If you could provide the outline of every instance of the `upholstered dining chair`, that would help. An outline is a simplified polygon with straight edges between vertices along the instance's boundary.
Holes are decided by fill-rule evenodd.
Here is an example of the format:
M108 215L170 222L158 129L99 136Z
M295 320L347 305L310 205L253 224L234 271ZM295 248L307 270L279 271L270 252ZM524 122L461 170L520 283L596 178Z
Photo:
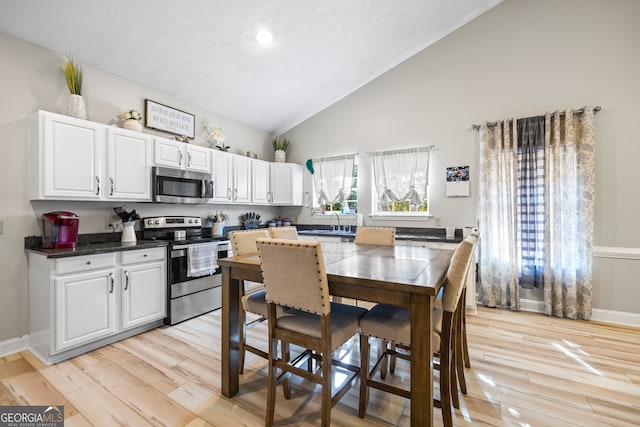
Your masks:
M280 239L259 239L257 243L268 308L269 340L269 360L266 427L273 424L275 412L276 384L283 381L283 387L288 387L289 377L295 375L321 385L322 391L321 408L321 426L330 426L331 409L347 392L359 375L360 367L346 364L332 360L332 353L358 333L358 321L368 310L354 306L330 302L327 276L320 243ZM307 350L299 357L291 361L276 357L277 341L297 345ZM335 364L347 369L348 378L332 395L332 367ZM306 357L321 358L320 369L310 371L300 368ZM284 315L277 316L276 307L288 308ZM283 372L278 378L278 369Z
M358 244L385 245L390 246L395 244L395 227L384 227L362 226L356 228L355 243Z
M246 285L244 282L240 288L241 307L240 312L241 317L240 322L241 326L239 339L241 344L239 353L240 373L244 371L245 352L248 351L266 359L269 357L266 352L246 343L246 333L247 329L267 319L267 307L264 286L255 284L249 289L245 289ZM257 248L256 241L260 238L268 238L269 236L267 229L256 229L254 230L242 230L232 231L227 234L229 238L232 246L233 255L237 256L257 253ZM246 311L260 316L260 317L246 325Z
M435 307L432 314L433 330L432 341L435 353L439 354L440 386L440 400L434 399L434 405L441 408L444 426L452 426L452 393L457 393L456 367L453 363L453 353L455 349L455 314L460 300L474 244L466 239L456 249L451 260L443 287L442 307ZM385 348L373 369L369 370L370 347L368 337L373 337L410 348L410 309L384 304L377 304L360 320L361 336L361 366L359 416L365 418L370 386L371 387L409 398L409 391L374 379L375 373L380 367L382 360L393 355L408 359L407 355Z
M288 226L286 227L272 227L268 228L270 237L276 239L281 239L298 240L298 235L296 226Z

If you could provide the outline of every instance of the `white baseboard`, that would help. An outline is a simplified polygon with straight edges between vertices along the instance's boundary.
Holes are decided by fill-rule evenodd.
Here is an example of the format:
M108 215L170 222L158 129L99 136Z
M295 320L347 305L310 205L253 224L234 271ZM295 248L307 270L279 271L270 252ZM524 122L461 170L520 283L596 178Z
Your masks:
M1 342L0 343L0 357L4 357L8 355L14 354L28 349L29 340L29 336L22 336L20 337L14 338Z
M640 314L593 308L592 311L592 319L590 320L606 323L629 326L640 327ZM521 311L527 311L531 312L544 313L544 301L521 299Z

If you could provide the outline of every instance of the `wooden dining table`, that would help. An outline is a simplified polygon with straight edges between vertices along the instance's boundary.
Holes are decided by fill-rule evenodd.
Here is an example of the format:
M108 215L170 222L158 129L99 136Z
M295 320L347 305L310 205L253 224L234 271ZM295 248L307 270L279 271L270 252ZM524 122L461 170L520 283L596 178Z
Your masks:
M432 326L431 315L435 298L443 282L453 251L446 249L436 249L411 246L394 246L360 245L344 242L321 242L327 275L330 295L411 308L411 361L410 366L411 426L433 426L433 365ZM257 254L218 259L218 263L222 269L222 395L232 397L240 390L239 374L240 286L242 280L262 282L259 259Z

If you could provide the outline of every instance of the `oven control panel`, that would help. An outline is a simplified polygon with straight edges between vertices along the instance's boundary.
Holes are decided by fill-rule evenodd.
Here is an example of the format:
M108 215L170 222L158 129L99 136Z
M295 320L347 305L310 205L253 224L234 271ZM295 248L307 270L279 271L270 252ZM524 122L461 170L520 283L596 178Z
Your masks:
M144 218L142 222L142 226L147 229L172 228L176 228L201 227L201 217L169 216L164 216L162 217L154 217Z

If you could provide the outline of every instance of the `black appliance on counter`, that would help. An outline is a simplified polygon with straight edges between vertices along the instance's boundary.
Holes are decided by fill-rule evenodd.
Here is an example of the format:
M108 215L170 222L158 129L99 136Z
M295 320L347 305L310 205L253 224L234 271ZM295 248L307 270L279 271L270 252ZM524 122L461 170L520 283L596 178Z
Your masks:
M172 325L214 310L221 307L221 289L222 281L220 268L212 268L215 264L215 259L229 256L231 247L229 241L223 236L209 237L202 237L201 219L197 217L182 216L142 217L141 224L141 231L143 240L164 240L169 241L167 257L167 282L168 290L166 324Z

